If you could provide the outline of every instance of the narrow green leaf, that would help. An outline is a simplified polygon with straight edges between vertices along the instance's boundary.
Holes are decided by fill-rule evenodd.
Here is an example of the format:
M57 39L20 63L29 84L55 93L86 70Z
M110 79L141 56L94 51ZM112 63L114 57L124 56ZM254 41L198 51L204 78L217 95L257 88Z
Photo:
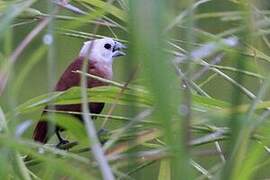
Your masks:
M147 91L137 87L137 90L125 90L122 94L118 99L114 98L120 94L121 88L110 86L106 86L102 87L99 87L88 89L88 100L92 102L102 102L111 104L128 105L135 105L141 107L153 107L153 98L151 94ZM29 100L16 108L16 113L25 113L33 111L45 106L50 102L54 102L54 104L77 104L81 103L80 91L80 87L75 87L66 91L60 92L54 92L36 97ZM197 95L193 95L194 105L199 106L206 108L225 108L229 106L226 102L215 99Z
M170 160L168 159L165 159L161 160L160 164L159 173L158 180L169 180L171 179L171 175Z
M122 20L122 21L126 21L127 20L126 15L126 13L122 10L111 4L100 0L82 0L80 1L85 2L91 4L91 5L99 8L106 11L107 12Z
M23 1L19 3L13 4L8 4L8 5L3 2L1 4L0 3L1 7L7 6L6 7L2 9L4 10L3 14L0 14L0 25L1 23L0 30L0 39L1 39L6 29L7 30L9 27L10 23L26 9L30 6L36 1L34 0L26 0L28 1Z

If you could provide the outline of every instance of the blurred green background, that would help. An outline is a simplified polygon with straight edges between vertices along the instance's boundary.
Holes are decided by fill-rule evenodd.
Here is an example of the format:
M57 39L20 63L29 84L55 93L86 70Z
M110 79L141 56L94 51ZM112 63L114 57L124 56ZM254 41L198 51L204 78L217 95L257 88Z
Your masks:
M128 55L114 61L114 81L125 83L133 72L138 68L137 72L131 84L141 86L149 91L154 102L150 109L154 111L146 120L160 123L156 125L135 123L118 143L136 137L135 133L154 128L161 129L165 136L154 138L149 142L144 142L125 152L127 156L141 151L165 149L169 151L164 158L162 153L158 154L158 158L141 163L129 157L126 165L114 162L112 166L118 179L268 179L270 175L268 171L269 151L266 146L269 144L268 115L263 122L257 120L265 116L264 112L268 111L269 97L267 87L260 100L256 98L263 86L267 86L269 79L270 45L268 41L269 28L270 2L266 0L255 1L227 0L186 0L180 1L174 0L164 1L144 0L133 1L123 0L109 1L112 5L120 9L127 14L124 21L114 15L115 11L107 12L106 7L97 8L100 1L75 0L70 3L88 14L94 13L91 8L102 14L90 20L104 19L116 21L119 25L110 28L104 24L97 27L96 23L78 22L85 17L58 6L50 1L39 0L32 4L31 8L41 11L42 15L25 17L17 16L7 25L8 29L0 29L3 34L0 40L1 71L5 68L5 63L12 52L46 15L52 13L54 8L59 8L57 13L58 17L51 22L48 28L44 28L30 43L19 56L11 71L11 75L6 88L0 98L0 105L9 122L13 120L8 116L8 112L15 112L15 107L37 96L51 92L54 85L64 70L78 54L83 42L92 37L86 35L80 38L81 33L89 33L116 38L128 44ZM233 83L211 69L207 69L194 83L210 96L202 100L196 100L197 95L201 95L191 87L189 91L182 87L186 82L193 82L192 76L205 67L198 59L202 59L210 64L220 55L222 59L215 66L237 83ZM40 165L30 167L31 171L44 179L70 179L64 170L58 171L49 166L55 162L62 164L70 161L51 156L52 160ZM131 105L117 105L112 114L123 117L131 117L148 108L137 107L130 101ZM33 55L41 47L49 49L42 56L31 62L38 61L32 67L18 89L14 89L19 75L23 72ZM40 106L38 110L16 116L16 123L8 123L8 128L15 134L17 125L29 119L35 121L39 119L42 110ZM172 64L175 52L184 54L186 61L177 65L186 76L178 75L168 64ZM0 1L1 8L0 25L4 23L8 14L8 7L23 1ZM112 134L129 123L111 120L108 126ZM201 48L206 47L213 42L215 50L205 48L206 57L200 58L192 57L192 53ZM236 47L230 47L217 42L229 37L236 37L239 41ZM87 167L73 160L70 166L74 166L83 172L81 179L85 179L87 174ZM52 32L53 38L53 45L48 48L44 43L45 35ZM23 139L30 141L33 129L33 124L23 134ZM202 140L206 137L206 142L187 148L188 141ZM210 136L222 129L226 135L217 136L217 140L211 140ZM94 168L90 174L94 174L93 179L101 179L98 168ZM255 94L254 98L247 97L242 87ZM103 114L107 114L112 104L107 104ZM182 105L189 110L191 115L182 112ZM4 178L11 177L20 178L20 175L5 175ZM66 20L61 19L78 17L78 21ZM247 106L238 112L234 111L242 106ZM2 159L0 164L8 161L9 154L6 159ZM89 153L85 153L81 156L88 158ZM102 121L98 121L96 125L98 129ZM28 151L17 149L24 154ZM258 121L258 125L254 129L253 125ZM220 145L222 153L217 152ZM80 178L76 174L72 179ZM6 146L3 140L1 147ZM33 179L37 179L34 175L30 175ZM7 50L10 42L11 49ZM166 41L172 42L169 46ZM49 62L53 62L51 68Z

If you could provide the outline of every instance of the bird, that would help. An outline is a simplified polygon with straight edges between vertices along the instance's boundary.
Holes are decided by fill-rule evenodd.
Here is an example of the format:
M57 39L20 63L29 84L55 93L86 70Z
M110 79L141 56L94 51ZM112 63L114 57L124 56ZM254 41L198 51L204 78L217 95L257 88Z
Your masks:
M114 58L126 55L123 51L126 47L125 45L109 37L104 38L91 40L84 42L79 54L71 63L66 69L61 76L54 89L56 91L65 91L73 87L80 86L80 82L81 78L80 74L74 72L74 71L81 70L83 66L84 60L88 60L87 73L107 79L112 81L113 75L113 69L112 67ZM64 130L64 129L58 126L53 125L53 129L51 134L51 129L52 125L47 121L41 118L38 122L35 128L33 133L33 137L34 141L45 144L54 133L56 134L59 141L57 148L62 144L67 144L69 141L62 138L60 132ZM78 112L76 115L72 115L83 123L82 115L78 113L82 112L82 104L69 104L67 105L55 105L54 110L63 112L67 111ZM101 113L105 103L88 102L88 106L90 113L97 114ZM87 87L90 88L101 86L109 85L103 81L98 80L93 78L87 78ZM47 114L50 107L46 106L42 114Z

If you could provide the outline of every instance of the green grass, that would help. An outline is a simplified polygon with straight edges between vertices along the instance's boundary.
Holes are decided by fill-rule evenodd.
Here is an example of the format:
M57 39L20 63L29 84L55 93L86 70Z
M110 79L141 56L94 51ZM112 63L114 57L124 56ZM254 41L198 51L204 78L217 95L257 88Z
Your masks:
M71 8L58 6L50 1L18 0L6 1L0 0L0 167L0 179L157 179L161 180L178 179L270 179L269 166L269 85L270 81L269 77L270 59L269 27L270 3L266 0L257 1L187 0L177 1L147 0L70 0ZM114 62L114 80L110 81L78 71L84 80L90 76L106 82L111 86L86 89L84 82L80 87L76 87L63 92L52 92L56 81L73 58L77 55L84 40L110 36L128 45L128 55ZM35 124L40 118L43 107L49 104L87 103L88 101L105 102L106 107L96 120L92 121L85 107L84 112L85 124L80 123L68 115L75 113L51 112L51 116L44 117L49 121L59 124L66 129L65 135L72 143L58 149L54 148L57 142L54 136L45 146L32 141L32 134ZM101 137L108 141L101 147L95 146L96 136L95 132L103 127L109 130ZM51 43L44 43L45 36L54 38ZM98 156L107 160L95 161Z

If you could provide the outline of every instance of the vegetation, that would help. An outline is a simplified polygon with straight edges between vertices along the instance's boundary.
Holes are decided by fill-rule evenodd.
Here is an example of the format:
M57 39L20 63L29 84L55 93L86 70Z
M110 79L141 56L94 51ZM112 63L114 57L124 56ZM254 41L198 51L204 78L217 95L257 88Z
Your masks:
M56 0L48 1L26 0L0 0L0 155L0 179L111 179L106 172L112 172L115 179L157 179L161 180L180 179L266 179L270 178L269 137L270 103L268 94L270 82L269 69L270 65L269 18L270 3L266 0L255 1L249 0L172 0L168 1L156 0ZM112 37L128 46L127 56L114 61L114 81L109 81L110 86L86 89L84 84L80 87L76 87L63 92L53 92L54 85L65 68L78 53L83 41L90 39L100 38L105 36ZM89 101L106 102L106 107L94 122L96 130L108 129L98 134L101 141L105 141L102 154L110 164L109 168L94 160L95 156L91 149L91 140L88 136L91 124L84 126L69 115L73 113L54 112L47 119L66 128L65 136L70 140L69 144L56 148L57 140L53 137L47 145L37 143L32 140L33 127L39 119L43 108L47 105L85 103ZM84 79L90 76L82 70L73 73L79 73Z

